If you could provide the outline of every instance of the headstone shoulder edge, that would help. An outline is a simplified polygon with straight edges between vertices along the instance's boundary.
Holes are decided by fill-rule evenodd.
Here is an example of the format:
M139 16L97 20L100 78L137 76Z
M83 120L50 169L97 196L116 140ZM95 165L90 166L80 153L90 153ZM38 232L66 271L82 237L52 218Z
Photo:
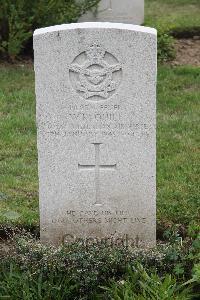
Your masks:
M53 32L65 30L84 29L121 29L133 31L140 32L148 33L153 35L157 35L157 30L154 28L137 25L127 24L121 23L101 22L86 22L82 23L76 23L57 25L48 27L40 28L35 30L33 35L34 37L40 35Z

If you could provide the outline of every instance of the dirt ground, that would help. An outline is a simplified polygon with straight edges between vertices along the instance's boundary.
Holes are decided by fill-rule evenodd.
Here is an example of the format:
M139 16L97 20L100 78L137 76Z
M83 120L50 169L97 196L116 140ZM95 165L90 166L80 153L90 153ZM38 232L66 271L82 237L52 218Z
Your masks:
M199 66L200 68L200 36L194 36L193 39L179 39L175 41L176 57L170 64L175 65L173 66L184 65L188 65Z
M9 254L10 253L12 253L13 249L13 241L11 240L4 240L0 238L0 259Z

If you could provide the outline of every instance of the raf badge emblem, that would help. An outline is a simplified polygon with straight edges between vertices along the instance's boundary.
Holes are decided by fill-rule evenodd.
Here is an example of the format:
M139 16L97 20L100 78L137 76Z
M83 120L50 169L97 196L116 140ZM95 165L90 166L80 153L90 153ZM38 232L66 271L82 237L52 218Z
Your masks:
M88 100L95 101L104 100L108 98L113 95L119 85L121 80L122 70L121 64L118 61L113 55L104 50L101 46L97 44L92 44L86 51L81 53L76 57L72 63L69 68L71 82L75 90L83 97Z

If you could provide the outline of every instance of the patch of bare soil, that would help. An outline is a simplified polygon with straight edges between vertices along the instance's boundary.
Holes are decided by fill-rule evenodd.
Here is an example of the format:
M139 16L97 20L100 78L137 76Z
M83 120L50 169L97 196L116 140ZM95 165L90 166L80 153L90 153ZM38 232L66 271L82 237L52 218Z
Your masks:
M12 60L7 57L4 57L0 56L0 67L21 67L21 68L25 67L29 67L33 68L33 57L29 56L22 55L22 56L17 57L17 58Z
M176 40L175 45L176 54L176 58L169 64L171 64L175 66L182 65L189 65L196 66L200 67L200 36L194 36L193 39L180 39Z
M13 241L11 240L4 240L0 239L0 258L6 256L10 253L12 253L13 249Z

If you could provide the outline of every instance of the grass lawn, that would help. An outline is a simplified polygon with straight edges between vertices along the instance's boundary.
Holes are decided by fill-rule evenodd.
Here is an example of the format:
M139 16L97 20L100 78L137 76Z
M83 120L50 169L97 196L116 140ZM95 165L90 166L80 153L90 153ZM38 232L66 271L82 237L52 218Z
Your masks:
M38 190L37 167L36 135L35 116L34 74L32 68L25 66L13 67L7 66L0 68L0 109L1 113L0 126L1 130L0 171L1 176L0 193L0 222L8 222L12 221L26 225L38 224Z
M158 24L168 26L173 30L178 31L185 31L190 30L194 28L200 27L200 0L145 0L145 24L148 24L150 26L157 27Z
M169 224L173 223L187 225L192 222L199 222L200 193L198 181L198 138L200 129L198 117L200 92L198 85L200 81L199 69L192 67L176 67L160 66L158 74L157 151L157 222L163 224ZM0 185L0 224L8 223L19 224L28 227L39 225L37 162L35 114L34 77L32 66L6 66L0 65L0 126L1 130L0 169L1 180Z

